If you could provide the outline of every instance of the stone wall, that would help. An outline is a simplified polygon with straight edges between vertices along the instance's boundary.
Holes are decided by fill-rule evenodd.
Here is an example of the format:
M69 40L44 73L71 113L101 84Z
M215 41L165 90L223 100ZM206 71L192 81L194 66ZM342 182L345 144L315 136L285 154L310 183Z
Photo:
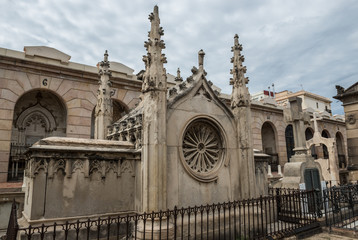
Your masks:
M282 167L288 160L287 157L286 144L285 131L288 124L284 118L283 109L279 107L271 105L267 105L260 103L254 104L251 106L252 112L252 128L254 149L264 151L262 143L262 128L265 123L269 123L273 130L275 135L274 135L276 148L277 154L278 152L279 163ZM332 116L325 116L322 120L318 121L318 126L320 133L324 130L328 132L329 137L336 138L337 132L341 133L344 141L343 143L344 153L347 159L348 154L347 149L347 132L343 121L336 120L332 120ZM313 122L305 122L305 129L309 128L314 129ZM318 148L318 154L323 156L322 147Z
M252 111L252 128L254 149L258 149L259 150L264 151L262 144L262 134L261 136L262 127L265 122L269 123L272 127L275 134L275 140L274 144L276 145L276 152L278 155L279 160L279 164L282 165L287 161L286 143L285 136L285 130L287 125L284 120L283 109L271 106L258 105L254 105L251 107Z
M237 150L237 143L235 120L213 99L208 99L209 94L203 90L198 94L194 96L196 90L194 89L193 93L179 100L168 108L167 127L167 158L168 180L167 185L168 207L172 209L175 205L182 206L189 206L229 201L240 199L243 191L247 188L241 184L242 180L240 178L241 174L239 158ZM195 166L189 167L190 156L186 155L183 148L185 137L191 126L197 130L198 135L212 132L225 149L225 150L219 158L216 166L207 172L192 168ZM198 125L190 125L195 122ZM204 130L201 133L200 129Z
M40 91L46 94L52 94L56 96L64 107L67 115L62 118L57 118L60 128L61 122L65 121L64 132L64 136L71 137L90 138L91 129L91 115L97 101L98 79L97 68L80 64L69 62L63 62L59 60L38 56L29 56L24 53L0 48L0 182L7 182L7 175L11 138L11 134L14 121L20 112L28 107L28 102L19 102L24 95L24 101L30 96L32 91ZM135 76L128 73L113 69L113 77L111 78L115 92L113 98L119 101L127 109L131 109L138 103L139 99L141 85L141 81L137 80ZM19 106L19 113L14 114L15 105ZM61 136L61 134L53 134L56 136Z
M29 223L44 219L48 220L100 214L110 214L122 212L135 212L140 206L140 170L140 154L134 150L134 146L127 142L100 140L85 140L70 138L62 138L52 137L40 141L30 148L29 157L24 183L25 189L24 216Z

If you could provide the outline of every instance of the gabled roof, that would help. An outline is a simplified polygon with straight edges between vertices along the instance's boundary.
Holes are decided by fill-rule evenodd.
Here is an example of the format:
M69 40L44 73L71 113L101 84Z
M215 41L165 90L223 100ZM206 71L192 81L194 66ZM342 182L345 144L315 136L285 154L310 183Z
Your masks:
M211 101L215 102L224 112L230 116L233 116L232 112L227 106L224 102L222 102L218 96L219 92L217 90L213 90L212 86L213 86L212 82L206 79L206 74L205 70L200 70L193 66L192 70L193 74L184 81L180 83L169 89L167 95L168 103L167 107L170 108L182 101L179 101L187 97L193 97L199 94L207 98Z

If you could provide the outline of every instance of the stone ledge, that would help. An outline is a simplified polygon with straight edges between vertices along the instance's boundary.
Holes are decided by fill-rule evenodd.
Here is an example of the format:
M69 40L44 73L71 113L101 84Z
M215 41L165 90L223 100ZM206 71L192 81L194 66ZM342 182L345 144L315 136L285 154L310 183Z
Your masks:
M51 149L80 150L84 150L89 151L93 150L98 151L112 151L127 152L130 150L134 150L134 146L132 143L125 141L116 141L104 140L90 139L78 138L56 137L49 137L36 142L29 150L36 149Z

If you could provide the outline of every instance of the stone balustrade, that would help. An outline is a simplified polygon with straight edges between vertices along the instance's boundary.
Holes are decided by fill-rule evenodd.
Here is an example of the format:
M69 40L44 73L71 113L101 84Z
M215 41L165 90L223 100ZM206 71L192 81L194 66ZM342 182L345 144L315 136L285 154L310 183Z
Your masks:
M131 143L135 145L135 149L140 149L142 146L142 115L143 114L139 113L134 115L130 115L125 118L120 120L109 127L108 131L108 135L107 137L109 140L126 141Z

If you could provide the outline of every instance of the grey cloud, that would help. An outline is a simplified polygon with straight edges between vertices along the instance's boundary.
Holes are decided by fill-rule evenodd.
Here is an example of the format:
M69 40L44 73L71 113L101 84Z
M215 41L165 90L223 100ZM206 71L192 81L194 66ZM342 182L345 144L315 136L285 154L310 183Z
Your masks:
M331 98L335 93L334 85L339 84L347 87L357 81L358 49L358 23L356 15L358 11L358 2L349 0L285 1L280 0L258 1L234 1L188 1L159 1L161 23L165 31L164 39L167 47L164 51L168 58L167 71L175 75L177 67L181 68L184 77L189 76L192 65L197 65L197 53L201 48L206 52L205 65L209 78L226 93L231 93L229 82L231 65L230 60L234 34L238 33L244 48L243 53L246 59L247 75L250 79L249 88L252 93L266 88L274 82L277 91L286 90L296 91L301 89L301 83L304 89ZM68 0L50 1L41 0L37 1L0 1L0 29L2 33L0 40L0 46L21 51L24 45L45 45L54 47L73 56L71 61L94 65L103 57L104 50L108 49L112 60L119 61L139 71L145 67L140 58L145 52L143 45L150 27L147 17L157 2L141 0L123 1L86 1L82 0L72 1ZM332 106L335 113L343 113L340 103L333 101Z

